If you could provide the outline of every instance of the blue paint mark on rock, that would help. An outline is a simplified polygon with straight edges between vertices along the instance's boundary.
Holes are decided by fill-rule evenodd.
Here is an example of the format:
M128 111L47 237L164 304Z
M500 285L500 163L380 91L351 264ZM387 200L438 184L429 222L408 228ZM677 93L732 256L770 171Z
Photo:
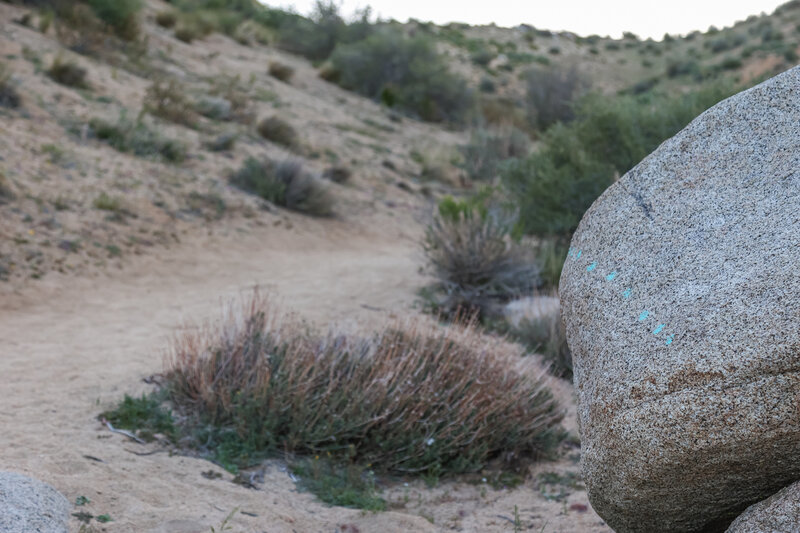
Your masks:
M592 262L589 266L588 265L586 270L589 272L593 271L596 267L597 266L597 262L595 261L596 262Z
M579 249L576 256L575 254L575 258L576 260L580 258L582 254L582 251L580 250Z
M627 299L631 296L631 292L632 292L631 288L627 288L623 293L623 298Z
M639 316L639 321L644 321L649 315L649 311L645 310L641 312Z
M666 339L665 344L668 346L672 344L674 336L674 334L672 334Z
M606 276L606 280L609 281L613 281L617 274L616 271L614 271L612 272Z
M663 329L665 326L665 324L661 324L657 326L653 332L654 335L656 335L660 333Z

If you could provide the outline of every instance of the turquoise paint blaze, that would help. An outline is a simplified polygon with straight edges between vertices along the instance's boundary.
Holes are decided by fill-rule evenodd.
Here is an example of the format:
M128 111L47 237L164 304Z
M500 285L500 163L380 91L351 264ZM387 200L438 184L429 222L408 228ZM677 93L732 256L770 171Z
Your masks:
M673 342L674 334L672 334L666 339L665 344L668 346Z
M657 326L653 332L654 335L656 335L662 331L665 326L665 324L661 324Z
M579 249L576 256L575 254L575 258L576 260L580 258L582 254L582 251L580 250Z
M631 292L632 292L630 288L629 288L625 290L623 294L623 298L627 299L631 296Z
M611 281L615 278L617 273L614 271L607 275L606 278L607 281Z
M587 266L587 271L589 272L593 271L596 267L597 265L596 261Z
M645 310L644 312L643 310L639 316L639 321L642 321L646 319L649 315L649 311Z

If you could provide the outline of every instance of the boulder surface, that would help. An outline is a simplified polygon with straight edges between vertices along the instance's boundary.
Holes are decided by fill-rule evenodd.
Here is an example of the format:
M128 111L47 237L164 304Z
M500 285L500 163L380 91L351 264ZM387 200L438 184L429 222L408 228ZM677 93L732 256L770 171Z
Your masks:
M50 485L17 473L9 472L0 472L0 532L7 533L67 533L69 516L71 505L65 497Z
M800 482L796 482L767 499L752 505L741 515L736 519L726 533L796 533L800 528Z
M722 531L745 509L800 478L800 163L800 70L800 66L717 104L660 147L608 189L585 214L573 239L560 282L562 312L573 357L583 451L582 468L590 500L596 511L618 532Z

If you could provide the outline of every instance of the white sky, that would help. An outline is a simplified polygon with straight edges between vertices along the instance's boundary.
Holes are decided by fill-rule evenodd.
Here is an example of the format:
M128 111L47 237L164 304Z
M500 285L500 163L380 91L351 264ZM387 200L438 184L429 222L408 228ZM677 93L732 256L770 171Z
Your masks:
M623 31L631 31L641 37L659 39L666 33L685 34L695 30L705 31L711 24L721 28L753 14L770 13L785 0L523 0L445 1L431 0L340 0L343 13L349 17L356 9L371 5L374 14L386 19L392 18L404 22L410 18L442 24L450 22L464 22L474 25L495 23L501 26L511 27L525 22L538 28L556 31L567 30L584 36L592 34L620 37ZM304 15L310 13L315 0L260 0L273 7L290 7Z

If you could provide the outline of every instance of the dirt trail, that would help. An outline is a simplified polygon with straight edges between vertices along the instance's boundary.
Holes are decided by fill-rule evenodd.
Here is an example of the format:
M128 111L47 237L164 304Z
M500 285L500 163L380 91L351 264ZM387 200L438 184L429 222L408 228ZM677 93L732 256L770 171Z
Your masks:
M122 272L92 280L51 277L20 295L5 295L0 317L0 396L4 405L0 412L0 468L21 472L51 483L73 501L81 494L92 501L85 509L96 515L107 513L115 520L97 530L118 531L209 532L235 507L254 515L236 514L231 523L234 531L337 531L344 524L354 524L362 531L422 531L439 529L420 516L391 512L368 516L353 510L326 507L307 494L298 494L291 480L276 462L267 472L263 491L249 490L229 482L231 476L207 461L159 453L141 457L127 451L142 448L102 428L95 416L125 394L147 390L142 378L160 370L163 350L171 334L187 319L194 321L217 316L221 302L257 284L279 295L287 307L323 326L330 321L354 320L361 323L385 317L391 310L410 310L416 289L423 281L418 271L418 250L413 239L400 236L388 240L335 223L308 230L267 227L235 240L201 236L157 257L141 257ZM437 489L441 505L450 505L462 528L469 531L510 530L508 521L491 516L491 505L484 510L485 518L470 507L478 489ZM600 520L590 511L579 516L574 529L593 530ZM200 474L211 469L224 475L209 481ZM530 493L521 496L520 505L530 505ZM506 516L513 510L515 502L503 506ZM491 502L507 496L489 496Z

